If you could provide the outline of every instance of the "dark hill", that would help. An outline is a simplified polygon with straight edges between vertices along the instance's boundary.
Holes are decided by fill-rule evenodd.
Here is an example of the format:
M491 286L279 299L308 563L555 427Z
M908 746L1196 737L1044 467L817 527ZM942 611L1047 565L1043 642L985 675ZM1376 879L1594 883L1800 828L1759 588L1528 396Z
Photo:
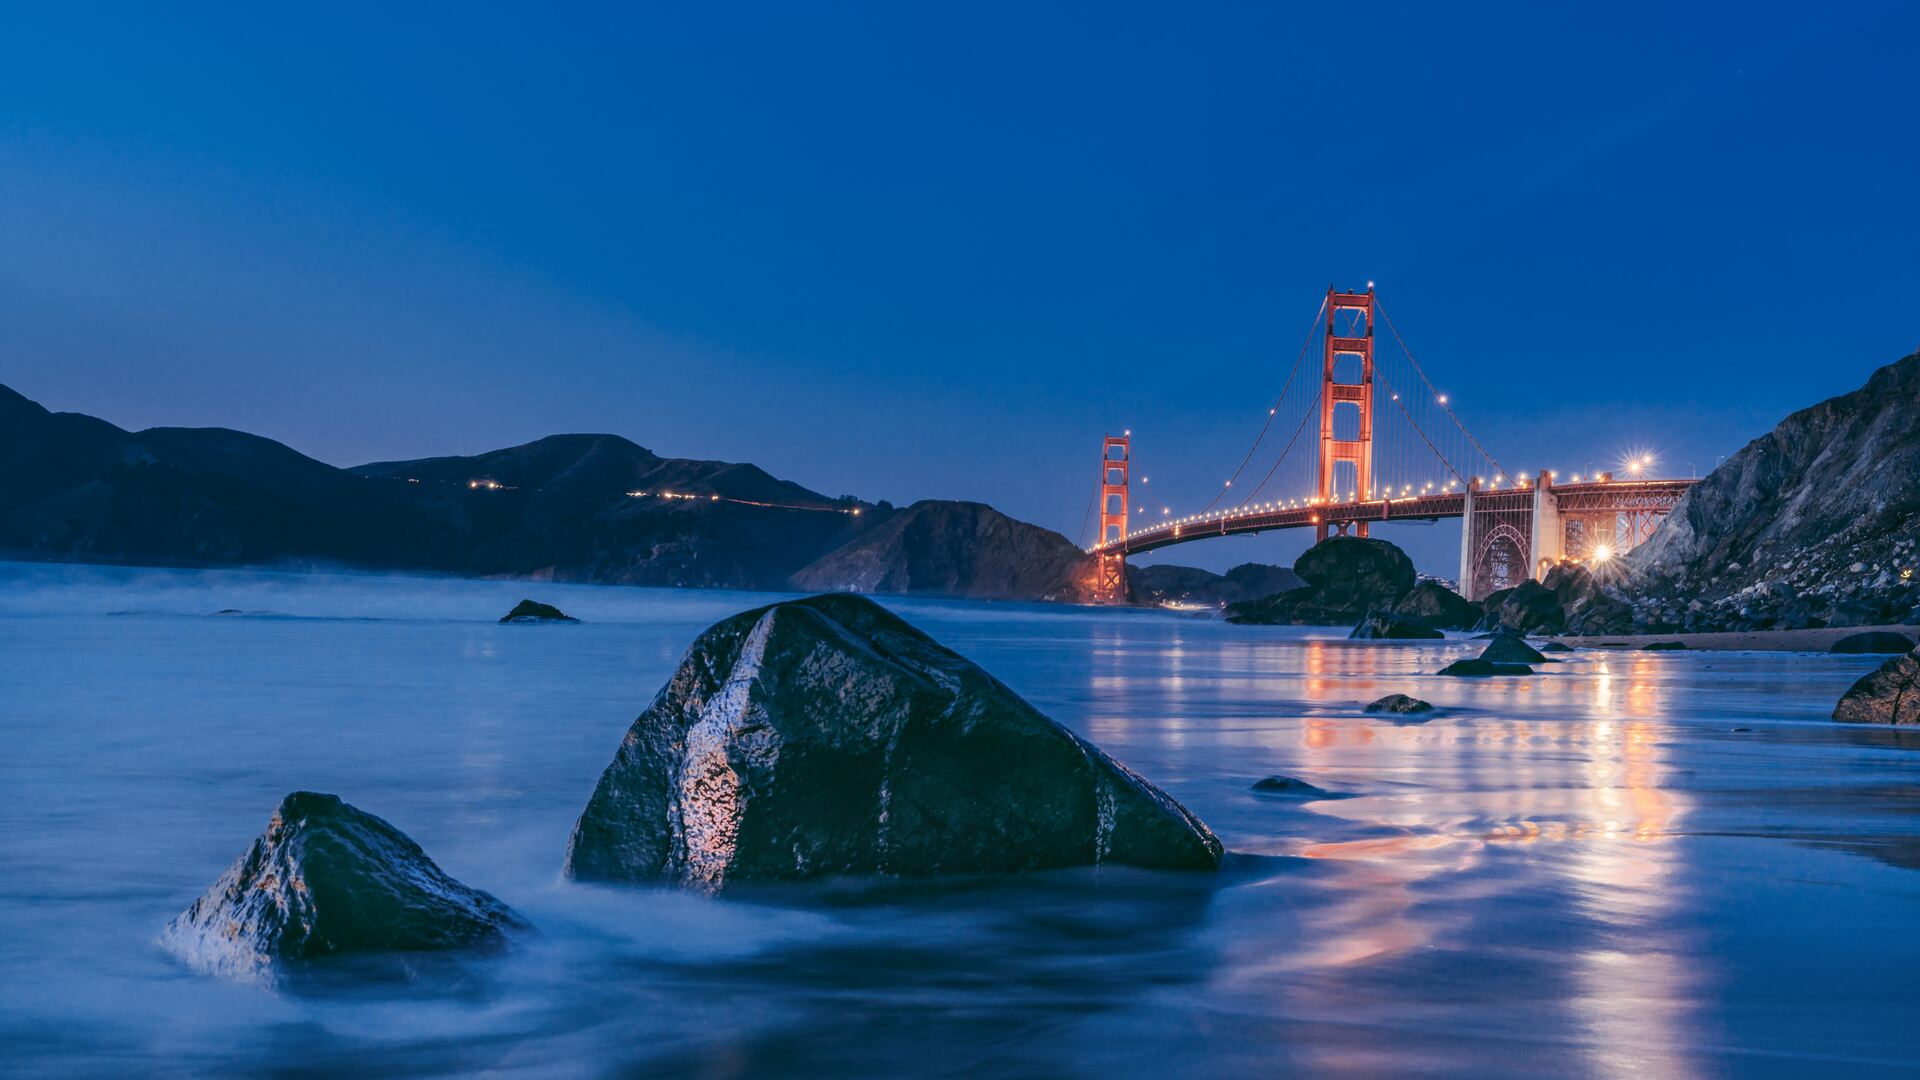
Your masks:
M52 412L0 386L0 549L23 557L175 565L316 564L645 584L782 588L791 572L881 521L886 514L856 502L830 499L749 465L664 458L615 435L565 435L481 455L383 463L345 471L310 458L272 440L228 429L156 428L133 433L89 416Z

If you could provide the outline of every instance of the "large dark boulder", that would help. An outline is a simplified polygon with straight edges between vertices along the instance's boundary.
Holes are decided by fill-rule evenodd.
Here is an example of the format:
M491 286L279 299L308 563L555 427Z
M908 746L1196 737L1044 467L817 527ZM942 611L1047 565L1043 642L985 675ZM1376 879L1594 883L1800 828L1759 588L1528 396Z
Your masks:
M1293 570L1307 585L1258 600L1231 605L1227 610L1228 621L1239 623L1340 626L1356 624L1374 605L1392 606L1413 588L1416 575L1411 561L1398 547L1382 540L1354 537L1332 537L1315 545L1299 557Z
M1352 639L1441 639L1445 636L1441 631L1434 629L1417 619L1398 614L1392 610L1375 607L1349 635Z
M1426 625L1438 629L1466 629L1472 627L1482 613L1479 607L1445 586L1431 580L1417 582L1393 607L1394 614L1417 620Z
M1828 651L1837 654L1902 654L1910 651L1916 646L1913 640L1900 633L1888 631L1875 631L1849 635L1834 642Z
M249 978L271 977L279 963L357 953L441 950L500 943L506 930L526 927L525 920L490 894L467 887L441 871L412 840L391 825L328 794L295 791L284 799L265 830L200 899L167 926L162 939L169 949L200 970Z
M1861 678L1842 696L1831 717L1836 721L1896 725L1920 724L1920 649L1905 655L1892 658L1875 671Z
M713 889L736 883L854 874L963 874L1111 863L1170 869L1214 869L1223 851L1213 833L1176 801L1038 711L982 670L870 600L850 595L823 595L754 609L721 621L698 637L675 673L628 732L573 830L565 871L580 880L622 882L668 881Z

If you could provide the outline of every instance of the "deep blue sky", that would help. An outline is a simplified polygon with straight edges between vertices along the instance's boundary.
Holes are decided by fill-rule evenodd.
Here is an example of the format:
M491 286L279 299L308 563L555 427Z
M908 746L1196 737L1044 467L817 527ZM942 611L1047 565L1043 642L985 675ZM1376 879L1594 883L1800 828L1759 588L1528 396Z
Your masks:
M1410 344L1497 455L1575 469L1645 444L1682 476L1920 345L1920 89L1912 65L1920 7L1889 3L1724 8L1527 5L1463 16L1442 6L1180 7L686 5L655 11L448 8L436 15L335 7L188 15L54 5L0 14L0 381L54 408L89 412L125 425L226 425L261 432L333 463L489 449L558 431L615 431L665 454L747 460L834 495L973 498L1075 535L1082 521L1102 431L1131 426L1160 500L1201 505L1246 448L1326 285L1375 281ZM1297 536L1178 548L1176 560L1220 567L1247 557L1290 560ZM1450 571L1452 528L1406 536L1422 564Z

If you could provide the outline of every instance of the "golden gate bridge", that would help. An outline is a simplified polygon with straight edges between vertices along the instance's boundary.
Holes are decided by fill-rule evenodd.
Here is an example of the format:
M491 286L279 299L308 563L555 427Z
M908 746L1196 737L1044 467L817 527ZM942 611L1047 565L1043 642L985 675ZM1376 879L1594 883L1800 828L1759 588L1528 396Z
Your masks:
M1283 386L1239 465L1199 511L1176 515L1170 505L1151 518L1146 507L1131 507L1132 431L1103 438L1098 496L1099 532L1089 553L1098 557L1096 596L1104 603L1126 600L1126 556L1220 536L1312 527L1317 542L1333 534L1367 536L1373 522L1463 519L1458 587L1472 601L1545 572L1560 561L1603 562L1646 541L1694 480L1643 478L1652 456L1633 453L1623 465L1624 478L1607 471L1561 477L1555 470L1507 470L1474 436L1408 349L1369 283L1365 292L1342 292L1329 287ZM1376 352L1376 322L1388 331L1391 346Z

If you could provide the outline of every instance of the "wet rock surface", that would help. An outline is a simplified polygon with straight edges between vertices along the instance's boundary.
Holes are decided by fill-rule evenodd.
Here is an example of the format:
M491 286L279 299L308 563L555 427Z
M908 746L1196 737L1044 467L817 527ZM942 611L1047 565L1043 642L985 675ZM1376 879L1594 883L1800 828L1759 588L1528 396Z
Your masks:
M1252 784L1252 790L1262 794L1306 801L1346 798L1346 794L1331 792L1296 778L1273 774Z
M1649 541L1626 557L1632 573L1621 585L1640 623L1657 630L1728 631L1889 624L1913 621L1920 601L1920 407L1920 353L1877 370L1860 389L1791 414L1769 434L1750 443L1690 490Z
M1441 670L1438 674L1459 677L1515 676L1536 674L1528 664L1489 661L1481 658L1470 658L1456 661Z
M1372 714L1420 714L1434 711L1434 706L1423 700L1404 694L1396 693L1387 695L1365 706L1364 712Z
M1398 547L1379 539L1333 536L1302 553L1293 570L1307 585L1253 601L1230 605L1227 609L1228 622L1252 624L1341 626L1357 624L1376 605L1390 608L1413 589L1417 577L1410 559Z
M520 915L488 893L465 886L440 870L411 839L391 825L328 794L296 792L285 797L265 830L200 899L167 925L162 944L198 970L244 978L269 978L281 964L347 954L430 951L499 944L507 930L527 927Z
M1887 631L1876 631L1851 635L1838 639L1830 647L1828 652L1838 654L1904 654L1914 649L1916 644L1913 639L1899 633Z
M1353 639L1443 639L1445 634L1414 618L1400 615L1389 609L1373 608L1349 636Z
M1217 837L1175 800L1038 711L982 670L870 600L850 595L823 595L748 611L714 624L696 640L678 669L631 728L575 826L565 864L570 877L595 882L673 882L712 890L737 883L857 874L924 875L999 872L1109 863L1171 869L1215 869L1223 853Z
M1480 659L1497 663L1535 664L1547 661L1546 657L1517 635L1500 634L1493 637L1480 655Z
M1861 678L1842 696L1832 715L1834 721L1894 725L1920 725L1920 649L1889 660L1875 671Z
M1568 633L1589 634L1627 633L1633 629L1633 611L1628 605L1606 593L1586 567L1570 563L1553 566L1542 581L1527 580L1514 588L1491 593L1483 603L1484 614L1477 628L1488 630L1504 629L1523 633L1546 634Z
M1460 630L1472 627L1482 615L1482 609L1437 581L1425 580L1419 582L1393 605L1393 614L1419 621L1425 625L1440 630Z
M556 607L524 598L506 615L498 621L504 623L578 622L579 620L564 613Z

